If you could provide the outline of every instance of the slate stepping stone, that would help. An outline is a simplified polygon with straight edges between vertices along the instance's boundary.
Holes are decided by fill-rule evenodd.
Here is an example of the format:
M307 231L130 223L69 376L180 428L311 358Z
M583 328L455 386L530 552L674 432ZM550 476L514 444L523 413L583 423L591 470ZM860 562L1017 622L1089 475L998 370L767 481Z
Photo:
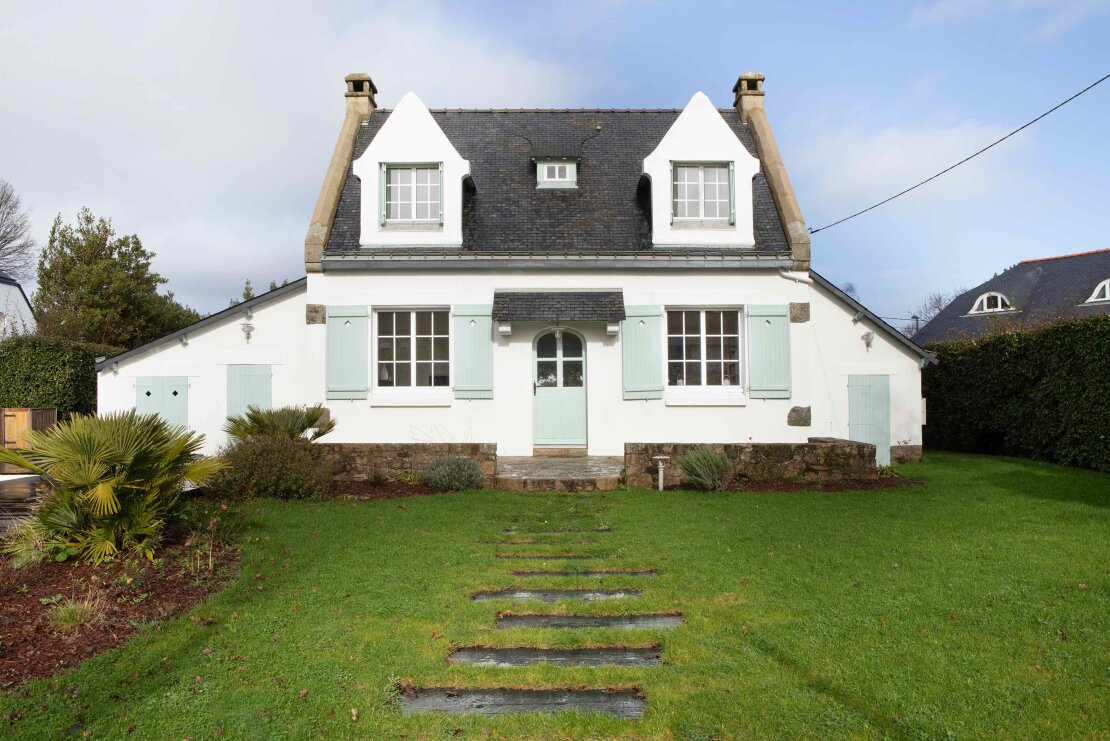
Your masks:
M583 589L558 589L540 590L518 589L505 589L503 590L484 590L476 592L471 596L474 601L509 600L516 601L535 600L550 603L554 603L565 600L595 601L634 598L639 598L642 593L638 590L605 590Z
M537 559L550 560L580 560L604 558L608 557L608 554L597 554L575 553L568 552L564 553L513 553L506 552L495 554L495 557L501 559L526 559L533 560Z
M560 570L524 569L513 569L512 574L516 576L527 577L598 577L619 575L644 576L658 576L658 570L649 568L640 569L624 568L603 569Z
M602 713L624 718L638 718L643 715L646 703L642 693L636 689L609 690L605 689L583 689L529 690L498 688L483 689L449 688L421 688L401 696L402 714L430 713L465 714L492 716L510 713L554 713L570 710Z
M507 667L524 666L539 663L547 663L555 665L578 665L591 666L614 665L646 667L659 665L660 661L660 650L658 646L628 648L624 647L574 648L570 649L522 647L499 648L481 647L464 647L454 650L449 656L449 662L484 666Z
M534 614L506 614L497 616L495 624L496 629L531 628L596 628L625 630L630 629L659 629L676 628L682 625L684 617L680 614L597 615L556 615Z

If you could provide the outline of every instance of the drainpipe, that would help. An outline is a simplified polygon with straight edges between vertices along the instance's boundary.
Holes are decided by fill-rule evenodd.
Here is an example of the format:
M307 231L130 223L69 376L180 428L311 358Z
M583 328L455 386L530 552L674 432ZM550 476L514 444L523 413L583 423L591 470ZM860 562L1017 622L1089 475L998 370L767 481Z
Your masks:
M801 277L791 273L786 269L780 267L778 271L780 276L786 279L794 281L794 282L808 285L812 285L813 281L807 277Z

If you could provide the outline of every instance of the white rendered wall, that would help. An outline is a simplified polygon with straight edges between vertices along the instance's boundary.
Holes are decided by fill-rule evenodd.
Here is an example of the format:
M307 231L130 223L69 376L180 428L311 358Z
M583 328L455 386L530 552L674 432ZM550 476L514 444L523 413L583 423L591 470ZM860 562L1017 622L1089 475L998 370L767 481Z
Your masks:
M230 362L272 364L274 405L324 403L338 423L327 442L496 442L501 455L531 455L533 438L532 341L546 324L514 322L511 336L494 339L494 399L461 401L441 393L414 406L371 388L370 400L329 400L325 398L325 325L305 325L305 304L366 305L373 310L404 307L449 307L455 304L491 304L495 289L622 289L627 305L698 306L810 303L811 321L791 324L792 392L791 399L748 399L738 406L675 406L672 400L623 400L620 338L608 336L602 323L566 323L585 336L587 357L588 449L592 455L622 455L625 442L802 442L811 436L848 437L848 374L886 374L891 376L892 444L921 444L920 370L918 357L866 320L853 322L853 311L819 287L786 279L776 271L504 272L391 271L310 274L308 289L254 308L255 335L249 345L243 340L239 316L190 336L187 348L174 341L120 364L118 373L100 372L100 411L133 408L137 375L189 376L189 424L207 436L209 451L223 441L221 429L226 411L226 365ZM812 406L811 427L787 427L787 413L792 406ZM369 369L373 377L375 343L370 342ZM870 350L861 338L867 331L875 332Z
M652 221L653 245L714 246L754 246L754 233L752 195L752 179L759 170L759 161L748 152L707 96L698 91L693 97L654 151L644 161L644 173L651 179ZM681 221L671 222L672 200L672 163L723 163L734 162L734 193L735 223L684 229Z
M361 156L352 163L353 172L361 180L361 221L360 244L367 246L408 245L462 245L462 211L463 181L470 171L469 162L461 157L418 97L410 92L403 97ZM379 183L381 176L380 168L381 164L443 164L442 196L443 225L422 226L418 229L380 223Z
M34 333L37 324L24 294L19 287L4 283L0 283L0 328L0 338L21 334Z

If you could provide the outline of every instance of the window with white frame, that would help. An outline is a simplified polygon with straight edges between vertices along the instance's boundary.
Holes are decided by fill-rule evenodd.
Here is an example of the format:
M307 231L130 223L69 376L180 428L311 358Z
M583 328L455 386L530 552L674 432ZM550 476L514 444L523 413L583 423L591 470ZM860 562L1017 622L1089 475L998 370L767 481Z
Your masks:
M729 169L727 164L676 164L673 168L673 215L675 219L714 220L728 221L731 216L731 197L729 179Z
M1087 303L1106 302L1110 301L1110 279L1106 279L1098 284L1086 302Z
M981 295L977 298L969 314L996 313L1008 311L1012 310L1011 304L1005 295L997 292L989 292Z
M736 309L667 309L667 365L668 385L672 387L683 386L729 386L741 389L740 362L740 312Z
M577 162L562 160L537 160L537 187L559 187L568 188L576 186L577 178Z
M386 388L409 387L446 387L450 385L450 356L449 311L443 310L393 310L376 312L377 326L377 386Z
M438 222L442 211L441 170L439 164L430 166L387 166L385 187L386 221L418 221Z

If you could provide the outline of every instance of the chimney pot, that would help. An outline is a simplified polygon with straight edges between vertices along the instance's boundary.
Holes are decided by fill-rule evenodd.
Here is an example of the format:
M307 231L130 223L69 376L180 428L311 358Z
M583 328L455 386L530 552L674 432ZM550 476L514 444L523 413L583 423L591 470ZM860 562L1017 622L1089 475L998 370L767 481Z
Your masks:
M349 98L356 97L362 97L369 98L369 102L372 107L376 107L376 102L374 97L378 91L369 74L363 73L354 73L348 75L344 78L346 83L346 90L345 97Z
M763 74L756 72L743 72L739 77L733 89L735 95L734 106L740 107L742 103L748 106L761 105L761 101L755 100L765 95L763 86L765 78Z

